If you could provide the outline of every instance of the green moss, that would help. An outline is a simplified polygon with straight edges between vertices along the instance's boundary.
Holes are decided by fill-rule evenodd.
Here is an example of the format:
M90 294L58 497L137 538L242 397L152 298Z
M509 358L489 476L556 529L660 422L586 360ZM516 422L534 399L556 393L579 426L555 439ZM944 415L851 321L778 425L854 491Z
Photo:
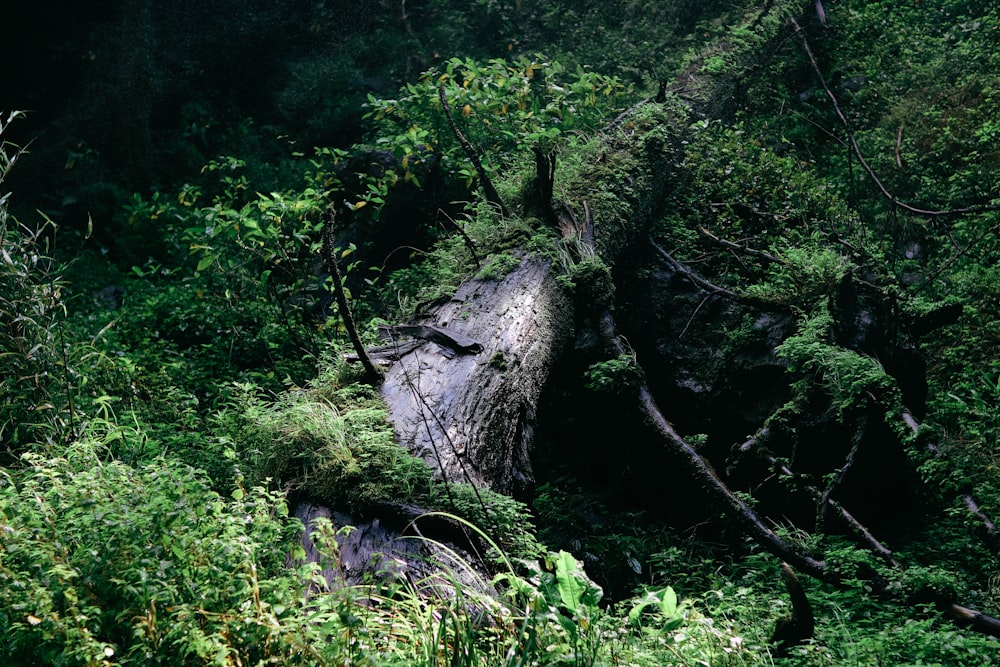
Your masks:
M520 258L508 253L499 253L491 256L475 276L483 280L492 280L499 281L519 266L522 260Z
M351 510L362 509L380 500L406 501L426 490L431 474L425 463L413 457L397 444L385 408L372 392L350 385L342 389L316 388L284 392L274 401L268 401L251 386L244 385L218 418L218 427L232 443L251 483L257 484L269 481L277 486L299 490L326 504Z
M497 350L490 359L489 366L500 371L506 371L508 367L508 362L502 350Z
M592 364L585 373L585 387L591 391L615 394L627 394L633 392L642 380L642 372L633 357L628 355L623 355L616 358Z
M593 311L611 307L614 303L615 285L610 269L601 258L593 256L576 263L571 268L563 283L574 291L575 299L578 308L585 312Z
M789 370L798 377L795 386L801 395L806 395L817 384L832 398L832 407L841 418L845 412L869 400L877 401L885 406L895 406L900 400L898 385L876 359L836 345L832 340L833 318L824 304L800 325L799 331L784 342L776 350L777 354L789 363Z

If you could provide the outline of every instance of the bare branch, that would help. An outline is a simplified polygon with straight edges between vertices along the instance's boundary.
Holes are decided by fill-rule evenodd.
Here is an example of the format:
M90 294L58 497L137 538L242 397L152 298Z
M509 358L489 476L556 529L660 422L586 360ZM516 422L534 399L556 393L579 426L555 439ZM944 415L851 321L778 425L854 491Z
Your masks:
M663 261L697 287L716 295L720 296L735 302L769 311L785 311L789 308L783 304L740 294L736 292L714 284L703 277L691 268L677 260L649 237L649 242Z
M508 217L509 213L487 172L484 168L478 155L474 148L458 127L455 121L448 102L444 84L438 87L439 97L448 123L452 131L475 170L481 182L487 201L496 206L502 216Z
M662 441L689 469L705 490L728 510L748 534L764 549L803 572L820 579L830 580L830 574L825 568L823 562L799 551L783 540L762 522L753 510L722 481L709 463L677 433L659 409L647 385L643 381L638 388L639 406L648 423L657 433ZM618 355L626 354L627 350L617 334L613 318L609 311L605 310L599 316L599 330L604 341Z
M333 288L339 311L352 344L365 371L368 381L373 383L379 381L382 377L381 372L377 369L368 355L360 339L347 299L337 261L334 243L334 233L335 211L332 206L324 223L323 230L322 256L327 269L332 276Z
M698 230L703 234L719 245L775 263L788 266L788 262L780 258L769 253L735 243L735 242L715 236L700 224Z
M894 205L916 215L932 217L967 214L988 211L1000 210L1000 205L989 205L941 210L932 210L919 208L898 200L886 187L867 161L858 144L847 119L840 107L839 102L827 83L810 46L804 31L796 20L792 19L792 23L796 31L800 36L811 65L828 97L831 101L836 114L846 131L849 144L862 167L882 194Z

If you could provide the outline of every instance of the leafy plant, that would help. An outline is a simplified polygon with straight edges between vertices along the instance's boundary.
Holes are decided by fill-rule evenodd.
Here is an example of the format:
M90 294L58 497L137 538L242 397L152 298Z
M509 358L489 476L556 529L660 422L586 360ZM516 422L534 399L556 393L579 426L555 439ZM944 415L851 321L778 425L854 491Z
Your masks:
M397 152L408 170L411 160L418 160L430 150L441 151L446 169L465 179L470 186L477 175L462 155L440 108L437 87L442 86L450 106L457 110L462 133L488 158L485 166L491 174L509 165L535 146L544 152L552 151L557 144L571 141L573 131L596 127L625 97L628 89L616 79L580 68L568 73L559 63L539 57L509 60L493 59L484 63L468 58L451 58L442 67L427 72L418 83L406 84L399 99L368 98L372 109L366 117L376 123L384 137L383 142Z
M285 519L286 508L280 496L257 489L236 493L229 500L211 491L203 478L188 466L162 458L135 468L107 458L104 448L87 436L56 459L28 454L26 471L16 477L4 472L0 487L0 623L5 628L0 645L15 664L169 664L179 656L201 663L220 663L227 657L251 660L294 659L302 647L294 633L286 633L285 622L296 623L304 580L284 567L285 554L273 545L285 543L292 527Z

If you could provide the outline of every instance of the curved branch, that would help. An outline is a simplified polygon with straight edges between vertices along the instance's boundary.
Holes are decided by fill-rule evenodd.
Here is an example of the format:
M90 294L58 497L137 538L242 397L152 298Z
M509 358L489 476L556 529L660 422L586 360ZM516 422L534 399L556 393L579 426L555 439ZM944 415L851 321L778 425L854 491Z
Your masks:
M885 197L894 205L916 215L931 217L966 214L1000 210L1000 205L989 205L941 210L935 210L923 209L903 202L896 198L886 187L867 161L858 144L845 115L842 111L838 101L825 79L810 46L804 31L796 20L792 18L791 22L801 39L811 65L818 78L820 83L833 105L836 115L843 125L847 134L848 142L862 167L881 193Z
M787 266L790 264L785 260L769 253L746 246L741 245L727 239L721 238L711 233L704 226L698 225L699 232L706 236L714 242L726 248L748 254L770 262L779 264L783 266Z
M366 379L372 384L382 379L382 374L375 366L366 351L358 333L349 305L343 285L343 281L337 262L334 241L335 210L331 207L327 218L324 222L322 233L322 257L327 269L332 277L333 289L338 308L353 347L365 371Z

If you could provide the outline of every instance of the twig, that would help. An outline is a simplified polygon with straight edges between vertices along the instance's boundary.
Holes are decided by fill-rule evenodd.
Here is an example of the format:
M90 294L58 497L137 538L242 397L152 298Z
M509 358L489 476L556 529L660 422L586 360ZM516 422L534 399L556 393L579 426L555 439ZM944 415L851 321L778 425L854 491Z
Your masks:
M901 564L896 560L892 551L886 547L877 539L847 510L838 502L827 496L817 487L811 484L803 484L802 488L808 493L820 504L835 511L840 518L870 550L894 568L902 568ZM768 435L766 426L758 435L745 442L739 448L741 452L751 451L762 458L781 477L791 479L798 479L797 475L785 464L778 459L761 441Z
M695 271L677 260L649 237L649 242L663 261L697 287L709 292L739 303L769 311L784 311L789 309L785 305L739 294L733 291L710 282Z
M470 252L477 269L481 267L481 261L478 255L475 244L471 238L462 226L442 209L440 207L437 212L442 215L452 223L462 238L466 246Z
M711 233L704 227L700 225L698 228L701 233L722 246L761 258L771 262L785 266L789 265L787 261L763 251L758 250L750 247L741 245L729 240L720 238Z

